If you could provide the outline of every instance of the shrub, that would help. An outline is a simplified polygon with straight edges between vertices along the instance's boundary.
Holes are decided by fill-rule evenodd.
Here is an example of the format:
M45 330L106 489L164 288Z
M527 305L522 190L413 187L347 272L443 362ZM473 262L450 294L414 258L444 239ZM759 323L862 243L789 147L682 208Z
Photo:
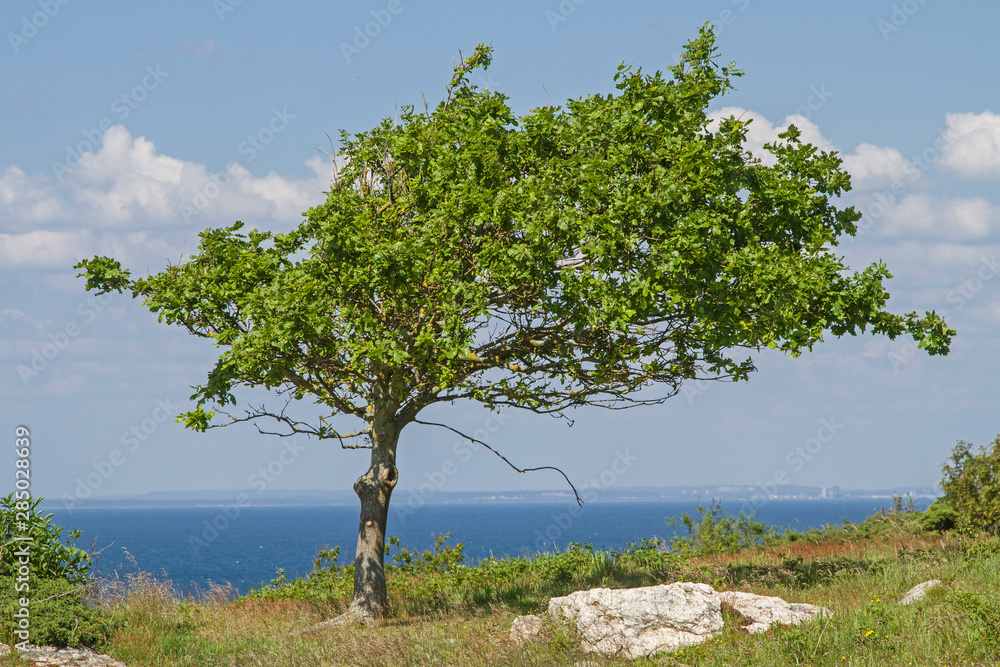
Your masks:
M681 554L698 555L709 555L723 552L734 553L759 544L774 536L774 530L758 520L756 513L748 515L741 511L734 517L716 499L712 499L707 508L699 504L695 508L700 516L696 518L686 513L682 514L680 518L668 517L665 522L672 527L683 525L688 530L688 535L674 538L671 542L671 551Z
M1000 434L992 442L990 448L981 447L978 453L973 453L971 443L958 441L949 459L942 468L944 475L941 485L944 491L944 502L955 512L955 521L958 528L967 532L997 533L1000 529Z
M30 642L38 645L101 647L108 643L115 626L106 612L87 603L88 574L91 566L90 554L75 546L80 531L70 530L68 540L62 537L64 528L51 522L52 514L41 514L37 508L42 498L17 500L13 492L0 500L0 617L0 640L11 645L21 640L13 634L17 620L13 614L21 608L20 598L29 599ZM21 569L25 564L29 572L26 576Z
M14 635L16 619L13 613L20 609L19 596L30 596L30 642L37 645L68 646L86 646L99 650L108 644L115 630L115 624L105 610L87 604L86 586L73 583L62 577L44 579L32 576L28 580L29 590L25 592L15 591L16 577L3 575L0 579L0 634L3 643L10 645L21 640Z
M43 515L37 510L42 498L17 500L12 493L0 500L0 572L0 576L12 576L16 574L20 564L14 554L21 544L30 544L30 566L32 576L42 579L62 578L75 583L83 582L90 569L91 559L87 552L74 545L80 534L77 530L70 531L68 540L64 543L61 536L64 529L51 522L52 513ZM18 540L25 536L31 538L26 543Z
M919 520L921 527L927 531L945 531L955 528L957 515L955 511L950 507L946 501L942 499L938 499L933 503L920 515Z

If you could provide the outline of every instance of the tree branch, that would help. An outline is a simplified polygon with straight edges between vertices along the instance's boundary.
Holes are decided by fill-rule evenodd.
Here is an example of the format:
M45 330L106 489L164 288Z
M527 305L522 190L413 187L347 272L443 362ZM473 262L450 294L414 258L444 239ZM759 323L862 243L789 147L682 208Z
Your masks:
M433 422L428 422L417 419L413 419L414 423L425 425L435 426L447 429L468 440L483 446L495 454L517 472L522 473L544 470L553 470L561 474L573 491L575 497L578 505L582 506L583 502L577 490L564 471L554 466L544 466L528 468L518 468L504 456L491 446L481 440L475 438L444 424Z

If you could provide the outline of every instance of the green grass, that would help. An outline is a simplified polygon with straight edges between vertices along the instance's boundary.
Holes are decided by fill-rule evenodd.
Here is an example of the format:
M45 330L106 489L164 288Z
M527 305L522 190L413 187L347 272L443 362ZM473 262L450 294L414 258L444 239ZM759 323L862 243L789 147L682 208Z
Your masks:
M104 584L99 603L116 630L104 650L132 667L190 665L470 665L571 665L575 663L655 665L997 665L1000 661L1000 541L921 531L917 514L904 512L800 534L759 536L761 544L737 551L679 548L668 554L648 540L621 551L601 551L584 546L531 558L490 559L475 568L463 565L460 546L450 547L442 537L434 550L418 554L396 544L390 554L387 575L392 616L379 624L297 635L293 632L340 613L350 602L352 567L338 565L336 551L322 554L308 579L276 582L239 599L224 587L209 591L201 603L180 599L168 583L143 574ZM540 641L517 647L507 639L511 621L519 614L543 612L550 597L589 587L632 587L680 580L706 582L721 590L741 590L825 606L835 611L832 618L751 636L739 630L736 612L724 608L728 628L713 641L672 654L634 661L607 659L582 652L573 628L548 621ZM917 605L902 607L895 603L912 585L937 578L945 583Z

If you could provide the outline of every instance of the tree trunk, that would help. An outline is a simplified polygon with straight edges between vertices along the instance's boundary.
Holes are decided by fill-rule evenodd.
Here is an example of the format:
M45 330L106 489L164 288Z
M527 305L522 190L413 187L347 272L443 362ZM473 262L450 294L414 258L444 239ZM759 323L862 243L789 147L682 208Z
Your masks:
M376 425L372 439L372 450L369 470L355 482L354 489L360 499L361 507L354 577L354 597L347 615L355 620L368 621L383 617L388 604L383 563L386 526L391 493L398 480L398 472L395 465L396 449L399 434L394 424Z

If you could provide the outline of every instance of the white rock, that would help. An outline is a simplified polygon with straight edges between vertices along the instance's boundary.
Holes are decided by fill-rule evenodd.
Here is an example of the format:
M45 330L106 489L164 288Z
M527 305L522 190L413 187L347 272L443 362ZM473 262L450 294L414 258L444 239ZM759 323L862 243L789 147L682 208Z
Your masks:
M510 629L510 638L515 644L520 645L538 636L542 630L543 620L541 617L534 615L526 615L515 618Z
M29 645L27 651L18 651L21 659L32 661L34 665L53 667L127 667L124 663L86 648L78 649ZM11 650L7 645L0 645L0 656L6 656Z
M908 605L923 599L929 590L943 584L941 580L934 579L919 584L910 589L899 601L899 605Z
M744 627L750 633L756 633L765 632L772 624L777 623L784 625L796 625L807 621L817 616L827 617L833 614L830 610L813 605L797 603L789 603L778 597L761 596L743 592L722 592L718 594L722 601L731 606L742 615L752 621L751 625Z
M607 656L626 656L634 659L701 643L713 637L723 629L720 596L707 584L675 583L664 585L619 590L594 589L550 599L548 611L553 618L564 617L574 620L581 635L583 649Z

